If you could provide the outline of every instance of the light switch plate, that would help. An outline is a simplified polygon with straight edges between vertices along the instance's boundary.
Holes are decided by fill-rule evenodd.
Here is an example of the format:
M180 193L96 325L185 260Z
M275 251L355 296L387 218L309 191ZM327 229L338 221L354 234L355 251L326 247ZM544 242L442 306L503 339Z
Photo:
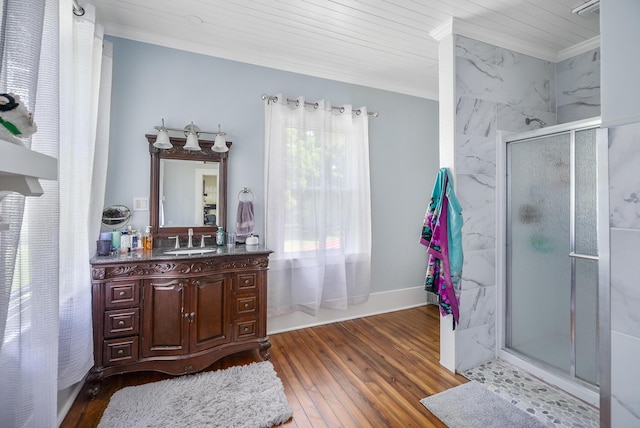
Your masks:
M133 210L136 211L148 211L149 209L149 199L145 197L134 197L133 202Z

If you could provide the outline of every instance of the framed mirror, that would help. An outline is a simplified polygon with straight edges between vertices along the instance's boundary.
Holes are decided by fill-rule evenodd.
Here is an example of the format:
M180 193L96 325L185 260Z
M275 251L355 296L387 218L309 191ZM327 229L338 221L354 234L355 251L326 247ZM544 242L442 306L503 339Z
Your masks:
M150 177L150 221L151 231L155 238L163 238L179 235L183 237L187 235L188 229L192 228L195 236L208 235L214 236L218 226L226 228L228 151L223 153L212 151L213 141L199 139L200 151L183 150L187 138L169 137L173 147L169 149L159 149L152 145L158 136L146 133L151 158ZM232 142L225 142L230 149Z

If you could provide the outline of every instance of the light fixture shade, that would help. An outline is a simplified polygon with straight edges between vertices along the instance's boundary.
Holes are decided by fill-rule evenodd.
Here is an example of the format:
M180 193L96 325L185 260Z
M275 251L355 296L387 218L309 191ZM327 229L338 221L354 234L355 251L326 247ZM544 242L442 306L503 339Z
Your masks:
M227 152L228 150L224 136L226 135L226 133L221 131L221 126L222 125L218 124L218 131L215 138L214 145L212 146L212 150L216 152Z
M189 132L187 135L186 143L184 147L184 150L196 151L200 151L201 149L198 142L198 138L197 134L193 132Z
M223 133L218 133L215 138L215 141L213 147L212 145L212 150L216 152L227 152L228 150L225 139Z
M161 149L171 149L173 146L170 141L170 138L167 130L163 129L161 129L158 133L156 140L153 145L155 147Z

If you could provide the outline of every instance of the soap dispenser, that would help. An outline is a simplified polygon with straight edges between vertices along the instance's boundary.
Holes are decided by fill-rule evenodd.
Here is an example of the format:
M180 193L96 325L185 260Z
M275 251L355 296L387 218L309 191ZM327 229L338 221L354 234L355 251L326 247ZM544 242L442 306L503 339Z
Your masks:
M151 232L151 227L147 226L145 230L145 233L143 239L143 249L146 251L151 251L153 248L153 238Z
M219 246L224 246L225 244L225 235L223 227L219 226L216 233L216 244Z

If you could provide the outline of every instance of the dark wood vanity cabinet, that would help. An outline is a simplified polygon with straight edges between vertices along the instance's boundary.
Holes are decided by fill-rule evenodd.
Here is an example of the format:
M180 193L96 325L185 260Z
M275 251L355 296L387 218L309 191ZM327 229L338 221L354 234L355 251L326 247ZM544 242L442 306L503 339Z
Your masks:
M129 260L125 256L101 257L92 259L92 284L94 347L95 364L89 375L89 380L94 382L111 375L135 371L152 370L176 375L200 371L224 356L244 350L258 349L264 360L269 358L268 350L270 345L266 332L266 297L268 258L270 250L259 252L242 251L211 256L162 258L144 257Z
M218 274L202 276L185 280L173 279L163 279L143 280L143 306L144 320L141 336L142 340L141 357L151 357L190 354L228 343L231 337L232 320L230 316L229 300L232 293L230 275Z

